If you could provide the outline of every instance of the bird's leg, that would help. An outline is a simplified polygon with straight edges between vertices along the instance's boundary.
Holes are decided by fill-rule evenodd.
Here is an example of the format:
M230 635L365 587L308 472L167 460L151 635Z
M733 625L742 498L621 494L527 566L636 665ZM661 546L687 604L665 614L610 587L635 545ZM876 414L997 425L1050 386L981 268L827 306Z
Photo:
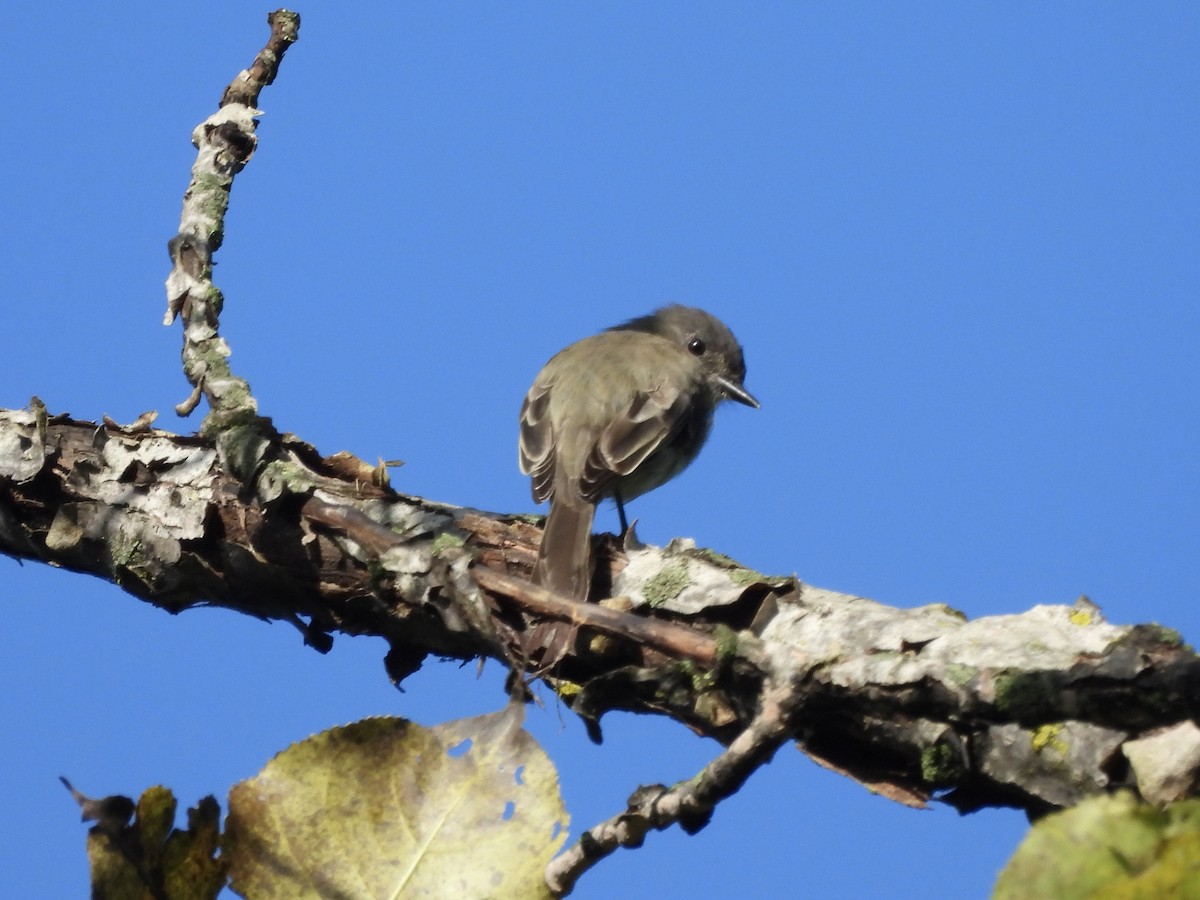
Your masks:
M620 530L621 535L624 536L628 530L628 525L622 501L619 490L614 490L613 496L615 501L619 518Z

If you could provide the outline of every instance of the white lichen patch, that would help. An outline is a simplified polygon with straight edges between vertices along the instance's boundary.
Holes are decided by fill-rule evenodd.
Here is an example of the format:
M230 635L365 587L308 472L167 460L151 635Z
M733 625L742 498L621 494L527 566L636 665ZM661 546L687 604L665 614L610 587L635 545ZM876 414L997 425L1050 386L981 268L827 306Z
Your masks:
M44 444L36 426L38 417L31 409L0 411L0 477L19 483L23 483L35 477L44 465L45 453Z
M205 516L212 499L217 472L215 449L198 446L181 446L152 438L138 440L111 438L105 442L101 452L105 467L103 471L83 476L87 494L104 505L143 515L154 523L153 531L156 535L180 540L202 538ZM129 472L142 467L154 474L144 483L127 480Z
M922 655L940 664L951 661L979 668L1001 668L1017 664L1024 669L1064 670L1082 656L1104 654L1115 642L1129 634L1129 628L1099 622L1082 627L1072 619L1072 607L1061 605L1039 605L1021 614L990 616L964 623L928 647Z
M804 585L797 602L786 604L764 630L762 638L775 652L778 666L823 667L825 680L844 686L871 684L904 685L927 679L946 682L948 673L953 673L955 683L946 685L956 691L977 674L1015 669L1027 671L1067 669L1083 655L1102 654L1130 630L1099 622L1081 627L1072 617L1072 607L1043 605L1018 615L989 616L967 622L961 614L941 604L908 609L889 608L871 600Z
M651 607L686 615L696 615L707 609L734 604L744 595L747 584L743 575L747 570L733 566L718 565L696 550L694 540L677 538L664 547L642 545L628 553L628 564L616 577L612 586L613 596L629 597L634 607Z

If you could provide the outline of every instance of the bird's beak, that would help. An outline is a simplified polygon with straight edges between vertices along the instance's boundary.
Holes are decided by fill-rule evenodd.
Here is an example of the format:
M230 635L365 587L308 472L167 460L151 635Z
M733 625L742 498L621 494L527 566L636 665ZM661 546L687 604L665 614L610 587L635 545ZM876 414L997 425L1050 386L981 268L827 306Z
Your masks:
M722 389L731 399L756 409L760 408L760 405L756 398L745 389L741 384L723 376L717 376L716 381Z

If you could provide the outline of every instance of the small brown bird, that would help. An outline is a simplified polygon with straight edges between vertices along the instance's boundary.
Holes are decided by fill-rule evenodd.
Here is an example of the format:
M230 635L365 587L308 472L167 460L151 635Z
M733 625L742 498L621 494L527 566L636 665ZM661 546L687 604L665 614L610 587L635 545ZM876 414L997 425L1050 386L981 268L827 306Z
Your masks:
M741 346L723 323L702 309L671 305L570 345L552 358L536 377L521 410L519 451L521 471L532 477L532 493L536 502L552 502L532 580L555 592L580 601L586 600L591 582L590 533L596 504L609 496L616 501L623 531L627 530L623 503L659 486L681 472L697 456L709 434L715 407L728 398L758 409L760 403L742 386L746 370Z

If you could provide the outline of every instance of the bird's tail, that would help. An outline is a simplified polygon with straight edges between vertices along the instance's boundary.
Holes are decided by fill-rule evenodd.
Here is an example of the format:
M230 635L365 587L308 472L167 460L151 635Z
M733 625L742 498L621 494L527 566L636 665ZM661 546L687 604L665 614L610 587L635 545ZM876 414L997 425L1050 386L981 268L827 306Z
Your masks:
M591 557L591 530L594 514L594 505L585 503L576 507L560 501L552 501L532 578L534 582L562 596L581 602L587 601L592 576ZM577 628L576 624L560 621L547 621L536 626L530 634L527 650L528 658L544 670L556 665L570 649Z
M583 602L587 601L591 580L591 530L594 514L594 506L586 503L576 506L561 502L553 502L546 523L533 576L533 581L561 595Z

